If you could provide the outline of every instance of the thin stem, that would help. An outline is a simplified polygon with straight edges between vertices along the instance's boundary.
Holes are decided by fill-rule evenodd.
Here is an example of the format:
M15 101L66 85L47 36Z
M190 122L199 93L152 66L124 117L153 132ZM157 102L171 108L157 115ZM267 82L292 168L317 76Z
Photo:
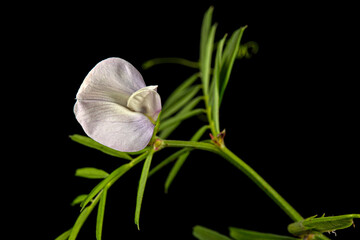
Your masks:
M197 149L208 151L219 154L219 148L214 145L210 143L199 142L193 141L188 141L170 140L163 140L164 146L165 147L188 147L192 148Z
M303 219L303 218L286 200L267 183L263 178L248 165L227 148L225 146L221 149L221 153L220 155L226 159L235 166L239 169L246 175L261 189L288 215L291 219L295 221L299 221Z
M188 147L208 151L215 153L221 156L237 167L239 169L246 175L270 197L290 218L295 221L299 221L303 219L303 218L288 202L267 183L263 178L241 159L224 146L219 147L213 144L209 143L190 141L164 140L163 141L165 147Z
M151 152L151 148L149 151L147 151L142 154L138 156L130 162L127 164L131 166L131 168L135 166L139 163L143 161L146 158L149 153L150 150Z
M208 120L211 132L213 136L215 136L219 133L216 130L215 124L212 118L211 107L209 105L209 97L204 91L204 99L206 110Z
M182 58L156 58L149 60L142 65L142 69L146 69L150 68L155 65L169 63L174 64L178 64L186 66L192 68L199 68L199 63Z

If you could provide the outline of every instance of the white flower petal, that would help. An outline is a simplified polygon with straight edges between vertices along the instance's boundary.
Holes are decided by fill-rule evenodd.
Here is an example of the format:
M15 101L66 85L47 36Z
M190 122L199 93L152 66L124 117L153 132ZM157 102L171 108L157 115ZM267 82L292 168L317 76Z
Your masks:
M143 113L153 121L155 122L157 119L162 107L161 102L160 95L156 92L157 86L147 86L133 93L129 98L127 102L127 107L132 110L134 111Z
M128 62L119 58L109 58L100 62L89 72L81 86L76 96L77 99L84 100L97 100L113 102L126 106L127 101L131 94L146 86L141 74Z
M77 119L82 126L87 135L96 141L104 145L117 150L127 152L133 152L141 150L147 146L152 136L154 130L154 126L146 116L141 113L134 112L124 107L114 103L102 101L90 100L78 100L73 108Z

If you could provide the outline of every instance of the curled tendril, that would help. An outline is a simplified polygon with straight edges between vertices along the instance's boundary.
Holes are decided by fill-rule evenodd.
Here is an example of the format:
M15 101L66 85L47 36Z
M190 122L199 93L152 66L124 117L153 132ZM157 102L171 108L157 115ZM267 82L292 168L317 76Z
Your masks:
M250 41L240 45L239 50L237 55L237 59L246 58L248 59L252 57L253 54L257 54L259 50L259 46L256 42L252 41Z

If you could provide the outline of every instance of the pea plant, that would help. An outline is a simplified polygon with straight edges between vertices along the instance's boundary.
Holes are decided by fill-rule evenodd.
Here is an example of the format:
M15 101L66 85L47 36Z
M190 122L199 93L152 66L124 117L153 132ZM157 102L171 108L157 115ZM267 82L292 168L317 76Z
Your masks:
M109 155L123 159L126 162L109 173L101 169L89 167L77 169L75 176L101 180L88 194L80 195L73 200L72 205L79 205L81 210L77 219L71 228L56 238L58 240L75 240L83 225L93 211L97 207L96 230L96 239L102 239L103 223L108 191L126 173L138 165L142 165L142 171L140 176L134 212L134 224L140 229L141 207L148 178L169 164L173 164L165 183L165 191L167 191L186 160L193 150L207 151L216 154L229 162L254 182L292 220L288 226L289 236L282 236L271 233L264 233L238 228L230 227L228 237L204 226L194 226L193 231L194 237L201 240L258 239L286 239L323 240L330 239L322 233L331 232L353 226L355 218L360 218L360 213L335 216L313 216L305 218L296 210L252 168L227 147L224 140L226 135L220 123L219 111L228 84L235 60L242 57L247 57L257 52L257 45L254 41L240 44L246 26L241 27L232 33L214 41L218 25L212 23L213 6L204 15L201 31L199 62L194 62L180 58L158 58L147 61L144 65L145 69L161 63L176 63L194 69L194 73L181 83L163 103L156 86L147 86L138 70L126 60L116 57L108 58L98 63L86 76L77 93L74 114L87 136L76 134L70 136L71 140ZM207 120L193 135L189 140L171 140L172 131L182 126L183 121L197 115L205 115ZM151 163L157 152L166 148L174 148L178 150L168 156L155 166Z

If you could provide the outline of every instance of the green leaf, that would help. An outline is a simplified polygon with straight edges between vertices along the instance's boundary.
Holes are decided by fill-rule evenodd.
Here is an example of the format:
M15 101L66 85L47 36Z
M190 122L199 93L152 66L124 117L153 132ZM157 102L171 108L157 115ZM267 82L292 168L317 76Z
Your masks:
M75 206L75 205L79 204L85 200L87 196L87 194L82 194L78 196L72 201L71 206Z
M181 110L177 113L175 117L179 117L189 112L203 100L203 97L201 96L195 98L189 103ZM161 132L159 133L159 137L164 139L168 137L181 123L183 121L176 121L178 122L174 123L166 128L161 129Z
M82 135L76 134L72 135L70 135L70 138L74 141L86 146L92 148L102 151L102 152L115 157L122 158L128 160L132 160L132 157L131 157L126 153L115 150L105 146L99 143L88 137Z
M190 87L188 89L183 91L184 92L184 96L179 99L178 100L177 102L173 104L169 107L165 109L161 117L162 120L167 118L178 111L179 110L185 105L191 101L195 96L201 88L201 85L198 85Z
M184 153L192 150L185 148L182 149L177 151L169 156L168 157L153 168L150 171L148 177L150 177L157 172L175 160Z
M311 234L308 238L308 239L315 240L330 240L330 238L329 238L324 235L320 233L314 233L316 234Z
M215 23L211 28L207 41L203 58L200 63L201 69L201 77L203 85L203 91L205 95L209 95L209 84L211 69L211 63L213 50L215 34L217 26Z
M139 155L149 151L152 147L153 146L148 146L143 149L136 152L127 152L127 154L132 155ZM159 120L157 120L155 126L160 120L160 118L157 119ZM161 110L159 114L158 116L160 116L161 112ZM134 161L134 159L131 160ZM155 128L154 131L155 133ZM155 127L156 129L156 126Z
M180 99L184 96L185 92L199 77L199 73L195 73L197 74L194 74L187 79L174 90L167 99L164 104L162 110L162 112L166 112L168 107L169 108L174 104Z
M97 204L100 198L102 192L100 192L96 197L93 202L82 211L78 217L75 223L69 236L69 240L75 240L80 230L90 214L94 208Z
M204 113L206 111L203 109L195 109L191 111L183 114L178 114L175 116L169 119L162 122L159 128L159 131L163 130L172 125L194 116Z
M193 236L200 240L230 240L232 239L228 237L210 229L200 226L195 226L193 229Z
M87 168L80 168L76 170L75 176L80 177L92 179L103 179L109 176L109 174L103 170L95 168L89 167L85 167Z
M200 44L200 55L199 59L200 65L201 78L203 85L203 90L205 95L208 95L208 90L210 75L211 63L211 59L213 47L214 39L215 35L216 25L210 26L212 25L212 21L213 7L210 7L204 15L201 29Z
M121 166L112 172L108 177L104 179L95 187L93 189L86 197L80 206L82 207L81 212L76 221L73 227L69 236L69 240L75 240L81 228L88 217L92 211L101 198L102 200L102 204L105 204L106 198L107 189L111 187L113 183L114 183L126 172L145 158L149 154L146 152L141 155L137 157L130 162ZM105 209L105 205L99 207L100 212ZM98 220L104 217L102 216L98 216ZM105 193L105 196L101 195Z
M67 240L69 237L72 230L72 228L70 229L58 236L55 240Z
M106 187L105 186L101 195L99 204L98 209L97 219L96 228L96 238L97 240L101 240L102 238L102 233L103 225L105 210L106 201L107 193L108 188Z
M316 218L316 216L308 218L298 222L293 223L288 226L288 231L292 234L296 236L304 236L310 234L317 233L330 232L347 228L353 225L353 218L360 218L360 214L350 214L344 215L327 217L321 216L323 217Z
M347 228L352 226L354 223L353 219L356 218L360 218L360 214L347 214L349 215L334 216L328 217L312 218L314 219L305 220L303 223L306 228L310 228L320 232L325 232L339 230Z
M190 141L197 141L203 136L207 129L208 131L209 127L208 125L204 125L206 126L202 126L193 136Z
M177 174L188 157L190 153L190 148L189 151L186 151L180 155L178 159L173 167L170 172L166 180L165 185L165 193L167 193L170 186ZM193 136L190 141L198 141L209 127L208 125L201 127Z
M213 76L209 98L210 96L210 105L212 113L212 119L214 122L216 133L220 133L219 114L219 104L220 106L219 99L219 88L220 76L222 61L222 55L224 43L227 35L225 35L222 40L220 40L218 44L217 49L215 60Z
M87 197L81 204L82 209L84 209L89 202L108 184L110 184L113 182L114 182L129 170L132 166L129 164L124 164L112 172L108 177L103 180L97 185L94 187Z
M233 239L238 240L299 240L299 238L290 237L267 233L264 233L253 231L237 228L231 227L229 229L230 231L230 235Z
M135 224L137 225L138 229L140 229L139 224L140 215L141 207L143 199L145 188L148 176L154 151L150 151L144 163L144 164L140 179L139 184L137 196L135 214Z
M200 68L204 68L204 66L203 65L205 56L206 48L208 41L210 30L212 22L212 16L214 8L212 5L206 12L204 15L202 23L200 41Z
M223 53L222 63L220 76L219 93L219 103L221 104L225 89L226 89L230 76L234 62L236 58L236 56L239 50L240 41L242 37L243 33L247 26L243 27L242 27L234 32L227 43Z
M188 151L179 156L179 157L175 164L171 170L165 182L165 193L167 193L170 186L174 179L178 173L180 169L189 155L190 153L190 151Z

